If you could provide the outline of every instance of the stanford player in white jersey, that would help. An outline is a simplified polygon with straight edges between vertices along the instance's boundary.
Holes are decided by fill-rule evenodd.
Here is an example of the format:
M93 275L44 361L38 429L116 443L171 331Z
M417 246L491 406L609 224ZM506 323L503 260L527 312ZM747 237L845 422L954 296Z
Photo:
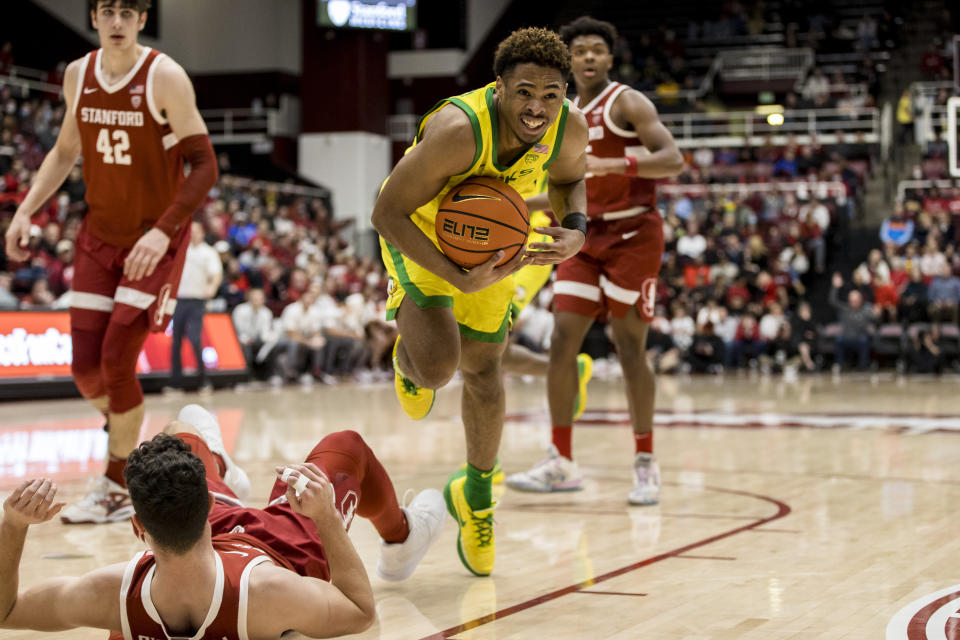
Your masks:
M559 31L570 47L578 106L587 118L590 144L587 148L587 178L588 220L586 241L579 254L557 266L554 294L555 327L552 335L548 373L548 393L553 429L553 445L547 458L527 472L511 475L507 485L519 490L542 492L579 490L583 479L572 458L572 420L578 388L576 355L590 326L598 317L610 323L624 375L635 444L634 465L634 487L627 499L632 505L656 504L659 499L659 469L653 454L654 379L645 357L647 329L653 317L658 274L663 250L662 221L656 208L655 179L678 175L684 163L673 137L660 121L654 105L639 92L609 79L616 31L612 24L582 16ZM531 211L545 207L547 203L536 197L527 201Z
M216 163L205 125L197 109L192 84L182 68L165 55L137 43L138 32L145 26L150 0L89 0L91 18L102 47L71 63L64 74L64 98L67 108L56 144L41 165L34 184L15 215L6 235L6 251L13 260L25 260L31 216L51 197L82 155L88 212L78 236L70 308L73 349L72 374L79 392L107 418L109 436L107 468L87 497L62 512L64 523L109 522L128 518L133 511L123 480L124 461L137 442L144 413L143 394L136 376L136 361L148 333L164 329L173 309L186 249L190 217L217 179ZM184 177L184 161L191 165L190 176Z

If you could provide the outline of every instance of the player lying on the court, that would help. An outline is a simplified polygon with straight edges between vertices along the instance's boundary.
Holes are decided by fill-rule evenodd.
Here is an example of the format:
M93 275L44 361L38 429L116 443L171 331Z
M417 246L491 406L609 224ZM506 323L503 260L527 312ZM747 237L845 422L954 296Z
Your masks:
M408 508L399 507L388 474L358 434L349 430L330 434L315 446L304 462L276 468L278 476L265 509L243 508L223 480L222 461L214 451L220 444L219 428L213 417L197 405L189 405L160 434L131 452L125 472L135 511L133 529L150 549L125 562L99 568L82 576L49 579L18 593L19 563L28 527L52 519L64 504L55 502L57 487L50 479L27 480L5 500L0 528L0 627L54 631L86 626L112 630L111 639L197 637L223 639L276 638L289 629L317 638L357 633L371 626L375 616L373 595L366 571L346 532L355 513L371 520L382 538L378 573L386 579L399 580L408 577L442 529L444 504L439 492L430 488L418 494Z

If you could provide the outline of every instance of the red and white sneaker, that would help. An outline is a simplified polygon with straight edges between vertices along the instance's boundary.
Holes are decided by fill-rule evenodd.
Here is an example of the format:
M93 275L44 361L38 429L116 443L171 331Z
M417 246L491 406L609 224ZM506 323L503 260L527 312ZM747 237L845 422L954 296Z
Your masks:
M547 457L535 464L529 471L512 474L505 481L510 488L521 491L544 493L555 492L576 491L583 490L583 477L575 462L559 454L555 446L551 444L548 451Z
M661 477L659 465L653 455L643 452L636 454L634 462L634 486L628 497L628 504L643 506L654 505L659 503L661 483Z
M129 519L134 513L133 505L127 490L105 476L99 476L90 493L79 502L64 509L59 516L64 524L97 524L123 521Z

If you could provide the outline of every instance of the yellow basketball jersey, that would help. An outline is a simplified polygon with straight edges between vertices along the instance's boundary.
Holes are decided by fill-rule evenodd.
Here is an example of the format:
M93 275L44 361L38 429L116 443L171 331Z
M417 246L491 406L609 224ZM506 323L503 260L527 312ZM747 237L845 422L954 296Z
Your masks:
M470 169L449 178L446 184L432 201L420 207L412 217L415 223L431 237L435 237L434 222L439 205L450 189L470 176L489 176L502 180L511 186L525 199L539 193L545 174L560 150L570 103L565 99L559 115L539 141L503 166L497 156L498 134L498 118L494 102L495 82L484 87L461 95L442 100L423 116L418 124L417 138L405 153L413 149L422 137L424 128L431 117L447 104L453 104L462 110L469 118L473 128L476 146L474 159Z

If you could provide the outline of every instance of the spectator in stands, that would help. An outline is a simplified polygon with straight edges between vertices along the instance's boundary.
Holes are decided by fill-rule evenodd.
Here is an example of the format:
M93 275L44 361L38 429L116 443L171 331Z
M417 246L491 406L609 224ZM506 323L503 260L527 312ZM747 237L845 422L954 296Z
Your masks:
M939 250L936 234L931 233L927 236L923 251L919 261L921 272L928 281L942 273L945 266L948 267L949 265L943 252Z
M933 278L929 285L927 292L929 308L928 312L932 322L947 321L956 324L958 320L958 305L960 305L960 278L954 276L949 264L943 264L938 275Z
M680 300L675 300L671 306L672 317L670 323L671 328L670 333L674 343L679 350L681 355L687 351L692 341L696 328L694 320L689 314L686 304Z
M922 55L919 67L922 74L929 80L939 80L944 67L944 60L939 51L940 44L937 40L933 40L929 44L927 48Z
M936 324L932 324L929 329L917 328L909 332L908 343L908 354L909 368L912 372L924 374L934 373L939 375L942 371L944 356L940 344L940 327Z
M910 90L905 87L898 101L896 115L898 126L898 139L900 145L910 145L914 144L914 121Z
M857 35L859 43L859 47L861 51L869 51L879 46L878 33L878 24L870 13L865 13L861 18L857 25Z
M675 371L680 363L681 355L671 336L671 324L665 315L665 311L662 307L658 307L655 312L655 316L648 330L646 349L646 356L654 373L669 373Z
M323 371L324 381L333 382L328 376L351 376L367 355L362 316L363 304L363 296L359 292L348 296L343 303L337 305L336 314L324 316L323 333L326 344L324 348Z
M543 290L526 306L517 319L512 331L511 335L517 343L537 353L542 353L549 349L550 339L554 324L553 314L549 309L549 302L543 303L551 298L548 290Z
M298 378L302 384L309 385L322 375L323 349L325 345L322 329L322 319L314 306L319 290L318 286L312 286L305 291L296 302L290 304L284 308L280 319L282 328L285 334L280 346L284 377L291 381Z
M863 262L856 268L860 275L860 279L873 285L878 278L885 282L889 282L891 278L890 267L884 259L883 254L880 249L872 249L868 254L867 260Z
M72 288L74 273L74 264L75 250L74 243L68 239L62 239L56 244L55 257L47 264L48 278L51 289L56 296L61 296Z
M795 178L798 174L798 165L794 149L787 147L779 159L773 164L773 177Z
M803 301L798 306L796 314L791 321L791 335L803 366L806 370L812 372L817 369L816 359L818 355L817 349L819 332L816 323L813 322L811 308L809 302Z
M880 321L896 322L899 302L899 294L897 289L894 285L888 272L882 271L874 275L872 281L873 285L874 303L877 309L878 317Z
M723 342L714 332L714 323L708 321L699 328L686 355L686 363L690 371L697 373L719 373L723 371L724 354L725 348Z
M11 274L6 272L0 272L0 310L16 310L20 304L11 291L12 281L13 279Z
M43 277L34 280L31 286L29 294L20 301L20 308L26 310L40 310L51 309L56 298L51 291L47 279Z
M702 256L706 249L706 240L700 232L700 224L693 218L687 221L686 234L679 238L677 242L677 253L688 261L693 261Z
M817 67L804 85L802 92L802 96L807 100L814 102L828 99L830 94L830 87L829 80L824 72L822 68Z
M13 138L13 130L6 128L0 129L0 179L9 173L13 166L13 162L16 151ZM6 184L5 180L0 180L0 194L6 190Z
M281 380L274 370L275 352L279 337L275 331L273 314L265 305L265 294L260 287L247 290L246 301L235 307L232 313L233 323L248 367L248 380L265 380L269 378L273 384L278 384Z
M756 358L766 349L766 344L761 340L757 320L753 314L747 313L742 316L736 332L733 346L732 365L739 368L749 365L752 369L757 365Z
M766 352L759 356L760 365L762 373L779 372L787 373L791 372L795 374L800 358L797 346L792 334L791 323L785 322L780 325L774 338L767 343Z
M883 221L880 231L880 235L881 241L885 244L889 242L893 243L898 247L902 247L912 240L914 232L914 222L905 215L903 203L897 201L894 206L894 213Z
M868 367L870 354L870 336L872 335L876 319L875 309L869 303L865 302L860 290L850 290L846 303L840 302L839 293L844 284L843 277L838 273L834 273L832 287L828 295L829 304L838 310L841 330L835 341L835 371L842 370L846 362L846 353L851 350L857 351L859 369L864 370Z
M187 247L183 270L177 293L177 302L172 321L171 366L170 386L164 389L169 392L183 391L182 368L182 344L185 335L193 350L199 381L200 393L208 393L213 390L207 378L202 346L203 321L208 302L215 297L222 280L223 272L219 254L204 239L204 230L201 223L193 221L190 230L190 243Z

